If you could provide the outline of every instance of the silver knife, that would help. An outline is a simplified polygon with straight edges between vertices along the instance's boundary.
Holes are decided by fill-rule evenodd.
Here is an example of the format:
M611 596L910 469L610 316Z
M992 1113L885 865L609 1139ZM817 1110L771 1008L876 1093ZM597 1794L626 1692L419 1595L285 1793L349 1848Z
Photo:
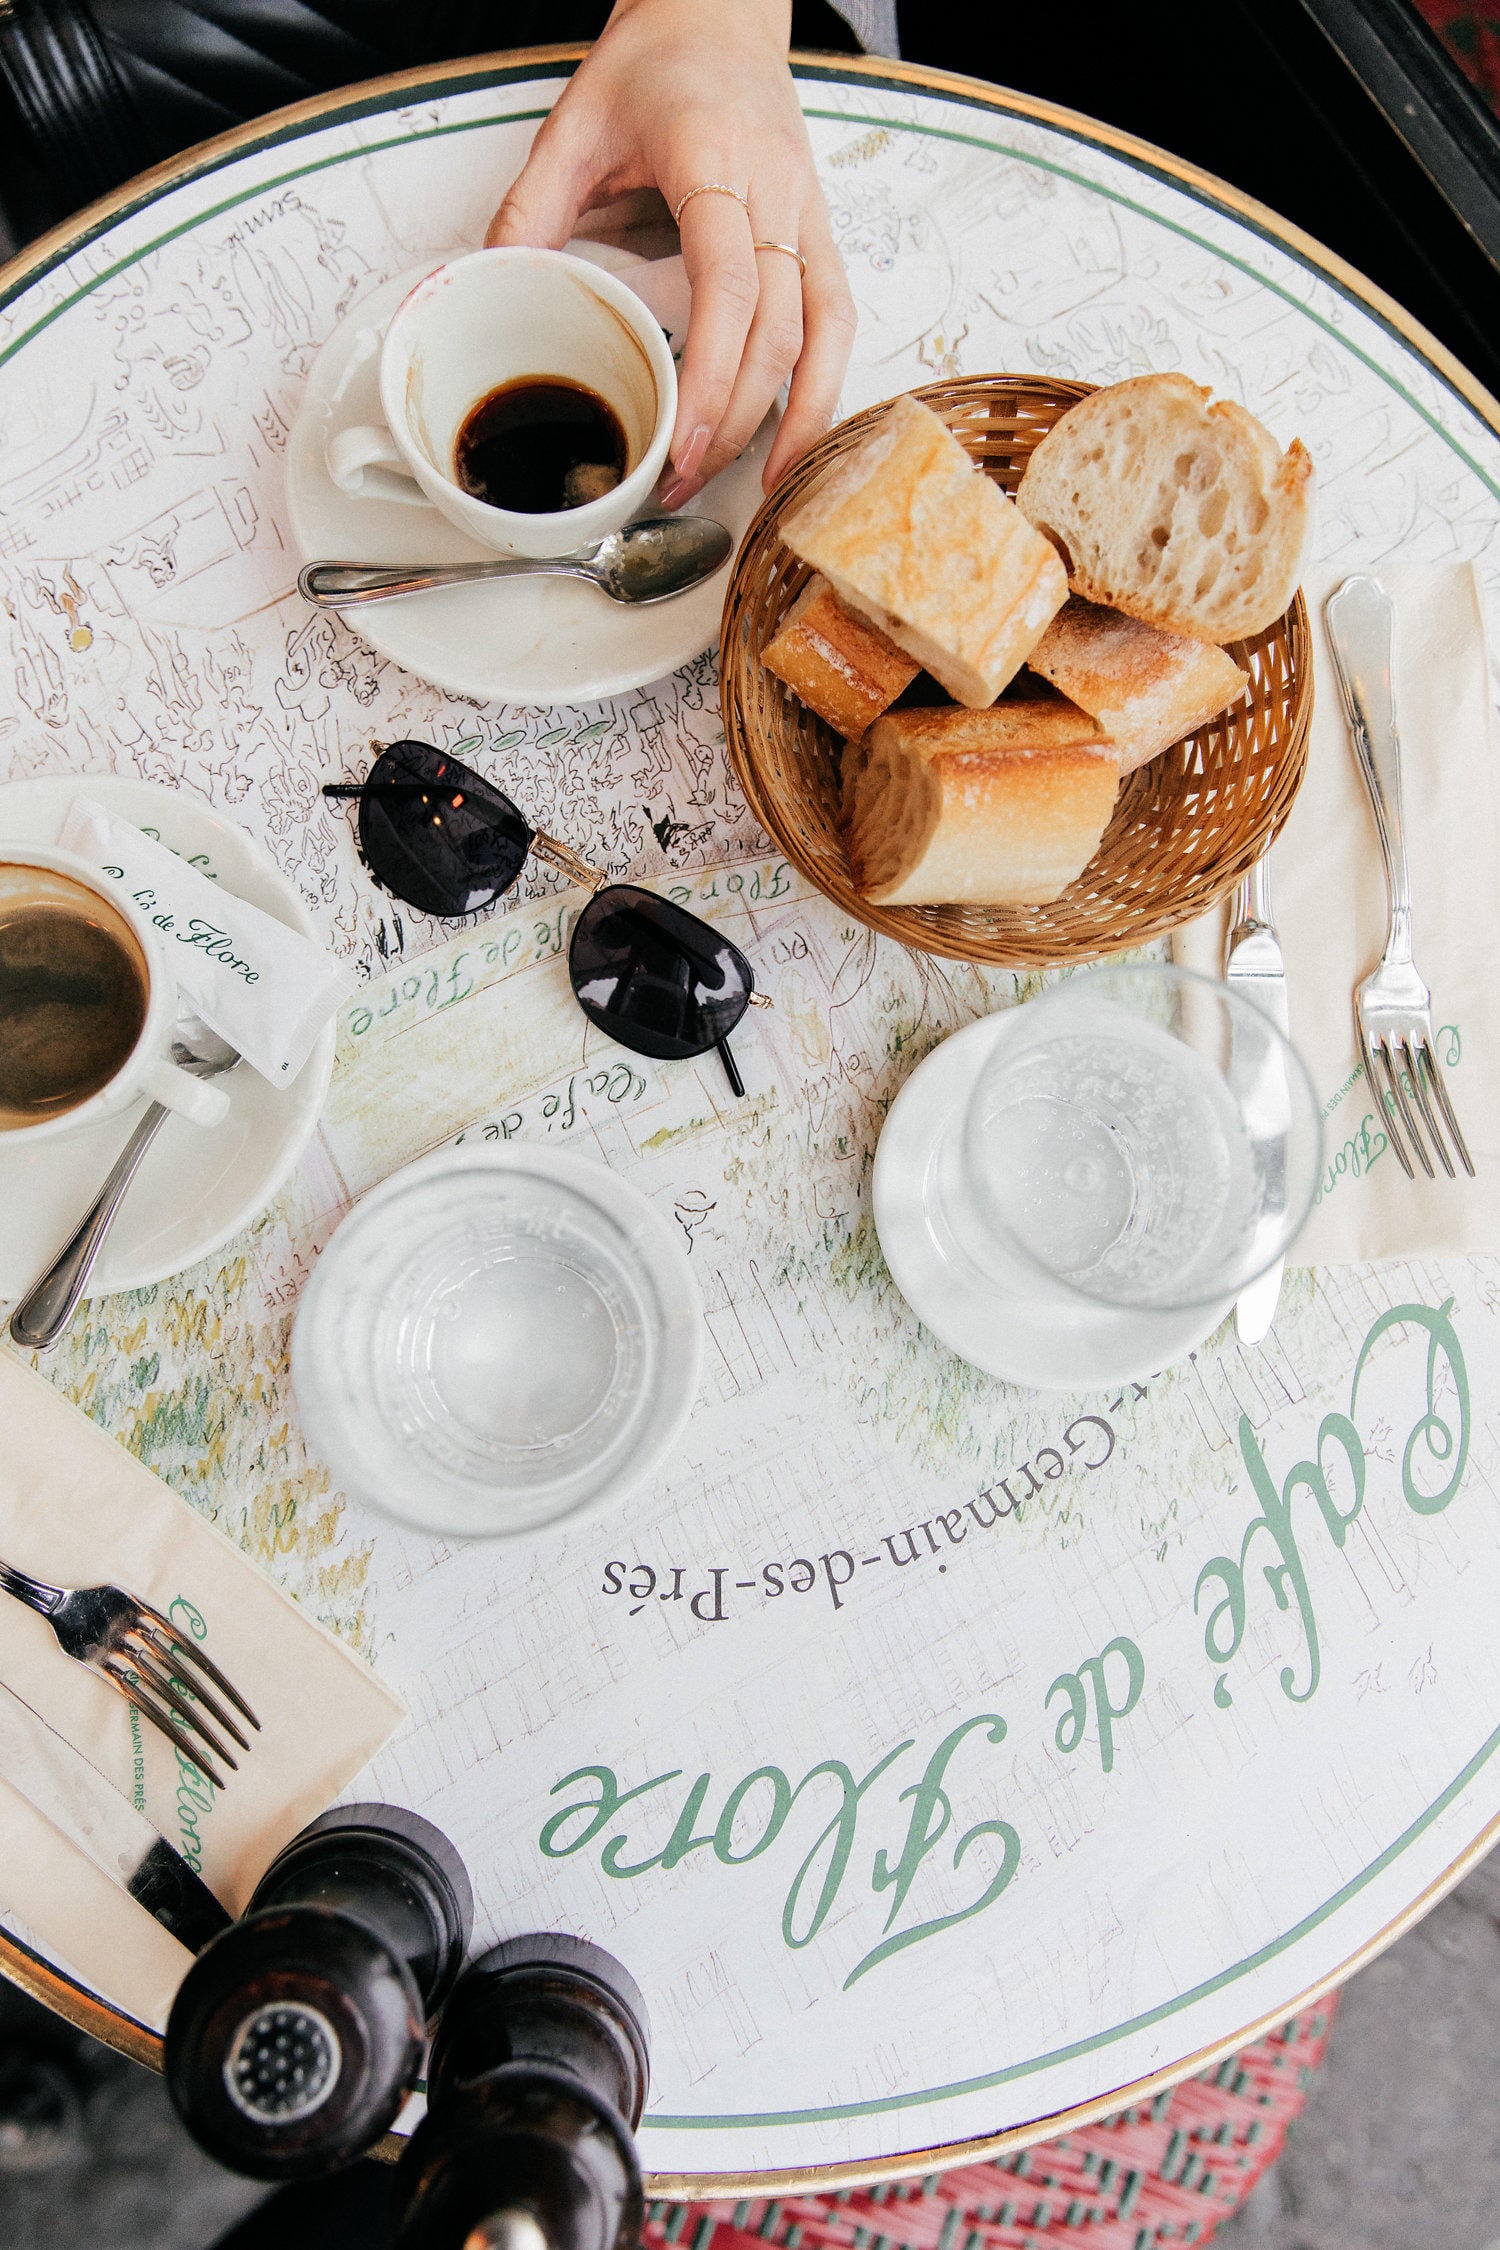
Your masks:
M1269 853L1263 854L1237 888L1224 960L1224 982L1258 1003L1285 1037L1290 1031L1284 960L1272 919ZM1236 1327L1241 1342L1259 1342L1271 1328L1279 1300L1285 1261L1280 1260L1241 1290L1236 1306Z
M233 1920L187 1861L86 1758L12 1690L0 1682L0 1775L92 1864L118 1884L188 1949L196 1953Z

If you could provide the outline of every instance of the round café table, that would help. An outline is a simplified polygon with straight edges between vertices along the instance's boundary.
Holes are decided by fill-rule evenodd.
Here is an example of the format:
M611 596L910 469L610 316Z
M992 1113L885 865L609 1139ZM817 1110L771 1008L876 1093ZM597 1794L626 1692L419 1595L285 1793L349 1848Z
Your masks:
M370 971L360 1007L346 1012L326 1119L291 1180L249 1230L171 1282L102 1299L43 1365L48 1376L220 1521L401 1690L411 1716L360 1786L430 1813L474 1869L481 1935L554 1924L616 1949L652 1998L655 2076L642 2147L658 2195L834 2187L1012 2151L1198 2071L1334 1986L1426 1910L1500 1834L1499 1273L1478 1259L1290 1276L1275 1334L1244 1351L1228 1326L1152 1383L1075 1399L1017 1391L966 1370L917 1325L888 1282L869 1228L869 1162L880 1119L915 1052L1019 987L868 941L767 854L724 762L711 655L607 703L572 709L482 705L422 684L297 598L281 465L316 355L371 294L423 259L474 243L575 57L549 49L354 87L193 150L32 245L0 278L0 774L139 773L214 809L267 846L334 948ZM1040 102L899 64L801 61L797 78L861 319L846 408L946 375L1030 368L1102 381L1177 366L1248 403L1318 459L1322 560L1500 558L1500 418L1469 375L1389 301L1275 216L1164 154ZM708 1372L678 1459L615 1517L495 1549L421 1539L343 1497L301 1443L285 1350L299 1283L352 1196L423 1148L458 1132L568 1140L631 1173L679 1222L705 1291ZM468 936L391 912L316 787L403 733L460 749L581 850L741 918L778 1000L743 1112L702 1108L572 1029L485 1076L493 1016L444 1011L491 975ZM9 1934L0 1965L78 2023L150 2064L160 2040ZM544 932L545 875L517 910Z

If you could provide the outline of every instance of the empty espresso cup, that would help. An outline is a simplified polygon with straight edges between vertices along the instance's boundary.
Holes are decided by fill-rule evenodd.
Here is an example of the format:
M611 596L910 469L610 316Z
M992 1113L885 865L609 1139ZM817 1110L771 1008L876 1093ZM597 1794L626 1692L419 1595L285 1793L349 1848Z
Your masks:
M499 554L540 558L569 553L600 539L646 509L665 463L676 412L676 372L666 337L644 304L616 276L563 252L519 247L483 250L452 260L417 285L395 310L380 348L379 385L385 424L348 427L331 436L325 458L331 479L349 495L435 507L455 526ZM578 385L604 401L623 435L623 473L613 488L580 504L536 513L498 506L463 488L457 456L460 437L473 410L503 386L550 383Z
M0 844L0 1137L7 1147L91 1125L145 1096L199 1124L214 1125L226 1114L227 1096L174 1065L167 1053L177 1012L176 985L157 956L157 942L141 912L83 860L63 851Z

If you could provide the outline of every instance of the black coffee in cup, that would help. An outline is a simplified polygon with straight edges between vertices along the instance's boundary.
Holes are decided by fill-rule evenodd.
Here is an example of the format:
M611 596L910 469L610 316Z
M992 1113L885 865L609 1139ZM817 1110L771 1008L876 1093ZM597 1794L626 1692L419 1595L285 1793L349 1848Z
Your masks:
M605 399L585 385L561 378L525 377L501 385L481 398L466 415L455 440L455 480L466 493L496 508L523 513L552 513L587 504L614 489L627 471L627 442L619 417Z
M108 1084L131 1054L145 1021L149 996L149 967L129 921L87 886L56 870L0 860L0 1132L48 1121L82 1104Z

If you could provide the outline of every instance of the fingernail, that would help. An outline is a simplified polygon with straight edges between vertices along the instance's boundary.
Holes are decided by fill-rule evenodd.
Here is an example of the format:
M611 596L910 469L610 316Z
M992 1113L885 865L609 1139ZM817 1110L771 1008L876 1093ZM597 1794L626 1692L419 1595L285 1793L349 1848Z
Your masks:
M659 497L661 506L668 510L675 510L692 498L702 489L702 479L692 476L676 476L660 490Z
M686 442L673 457L672 464L679 479L685 482L690 479L701 461L709 443L712 433L708 425L699 423L691 432Z

